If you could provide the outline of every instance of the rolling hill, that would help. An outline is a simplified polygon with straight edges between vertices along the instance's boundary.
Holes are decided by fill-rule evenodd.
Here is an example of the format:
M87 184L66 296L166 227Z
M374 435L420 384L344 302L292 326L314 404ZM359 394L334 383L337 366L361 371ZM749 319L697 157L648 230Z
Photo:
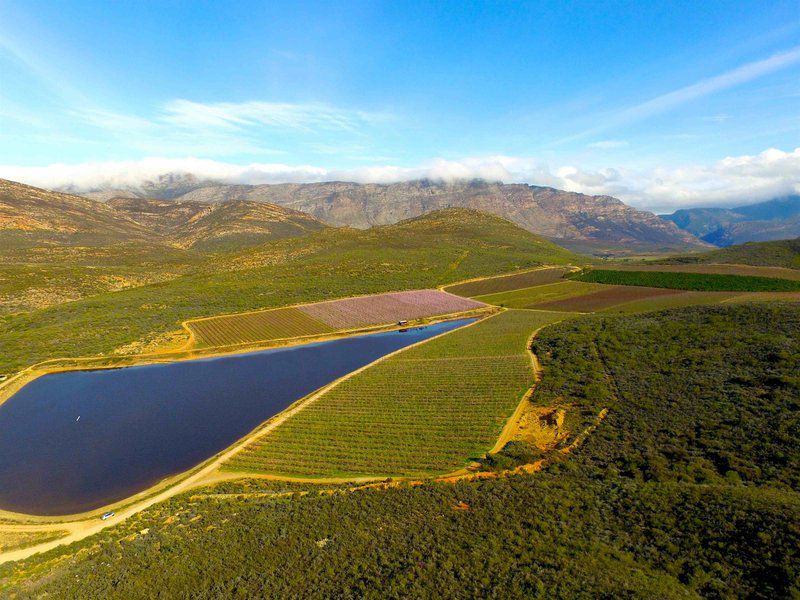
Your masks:
M137 273L145 273L151 280L111 292L100 288L87 289L84 295L64 297L65 290L73 291L76 282L97 279L98 267L92 262L74 264L65 274L63 260L38 264L34 267L0 257L0 308L19 306L0 320L0 373L12 372L25 365L50 358L113 352L137 352L159 344L186 319L372 293L428 288L470 278L550 264L580 263L586 260L499 217L467 209L447 209L392 225L363 230L327 227L306 235L275 240L250 247L206 254L161 246L186 258L179 266L168 253L161 263L158 252L148 255L147 260L136 264ZM128 273L128 253L123 253L116 262L104 257L102 274ZM34 269L24 287L18 284L20 272ZM50 301L38 303L31 301L45 293Z
M292 209L258 202L232 201L211 205L201 202L156 200L134 197L114 198L102 202L75 195L49 191L6 180L0 180L0 236L8 245L34 247L41 245L96 246L134 242L207 250L239 247L306 234L324 228L325 224L310 216Z
M321 229L326 225L308 214L274 205L249 201L233 200L211 205L195 201L176 201L133 198L113 198L106 203L132 220L149 228L180 247L206 250L249 246L267 241L297 236Z
M706 208L684 209L662 217L707 242L719 246L728 246L753 241L768 241L793 238L800 235L800 195L792 195L774 200L732 208Z
M302 211L333 225L363 228L394 223L438 209L456 207L476 209L501 216L532 232L554 240L563 246L582 251L664 251L702 247L703 243L690 234L648 212L635 209L610 196L594 196L529 185L492 183L479 180L448 183L425 180L387 184L363 184L344 182L248 185L205 184L199 181L177 178L175 190L161 180L158 184L146 184L139 190L124 190L123 194L151 195L157 190L159 197L212 203L240 200L272 203ZM89 195L108 198L108 192L96 191Z
M12 245L35 245L40 243L51 245L98 245L131 241L152 241L157 238L144 226L110 206L79 196L49 191L0 178L0 237L6 249Z
M703 253L682 255L661 261L670 264L689 264L693 263L736 264L800 269L800 237L794 239L763 242L749 242Z

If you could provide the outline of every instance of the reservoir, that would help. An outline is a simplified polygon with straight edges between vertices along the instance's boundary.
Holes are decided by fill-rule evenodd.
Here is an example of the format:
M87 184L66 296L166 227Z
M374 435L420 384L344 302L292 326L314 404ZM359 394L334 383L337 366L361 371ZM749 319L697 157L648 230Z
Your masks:
M475 321L464 318L400 332L395 331L229 356L108 370L78 371L50 374L31 381L0 407L0 509L40 515L62 515L87 511L123 499L149 487L166 477L188 470L221 451L294 402L321 387L393 351Z

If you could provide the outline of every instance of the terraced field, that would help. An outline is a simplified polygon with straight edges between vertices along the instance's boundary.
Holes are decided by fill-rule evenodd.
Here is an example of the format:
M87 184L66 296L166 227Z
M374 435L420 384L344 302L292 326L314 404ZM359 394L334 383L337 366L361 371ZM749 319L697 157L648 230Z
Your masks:
M564 313L555 313L511 310L401 352L345 380L236 455L225 468L231 470L309 477L425 475L456 470L490 449L533 379L530 357L525 344L533 331L547 324L564 318Z
M483 303L460 297L437 290L414 290L349 298L282 308L187 321L187 327L193 332L197 346L220 346L251 343L260 341L318 335L340 330L373 325L386 324L405 319L409 320L461 312L483 307Z
M559 281L569 269L562 267L537 269L521 273L495 277L448 286L444 288L447 292L466 297L474 297L482 295L491 294L552 283Z

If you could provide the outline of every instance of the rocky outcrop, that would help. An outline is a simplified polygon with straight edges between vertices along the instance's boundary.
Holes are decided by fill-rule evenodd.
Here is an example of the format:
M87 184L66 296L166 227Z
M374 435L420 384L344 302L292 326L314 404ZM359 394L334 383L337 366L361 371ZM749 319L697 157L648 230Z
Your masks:
M210 203L233 200L245 200L274 203L308 213L333 225L344 225L362 228L393 223L439 209L451 207L471 208L502 216L532 232L558 241L633 246L647 245L668 248L696 247L705 245L691 234L649 212L637 210L612 197L587 195L545 187L472 181L453 183L415 181L395 184L362 184L339 182L245 186L241 185L216 185L201 187L181 196L181 200L193 200Z

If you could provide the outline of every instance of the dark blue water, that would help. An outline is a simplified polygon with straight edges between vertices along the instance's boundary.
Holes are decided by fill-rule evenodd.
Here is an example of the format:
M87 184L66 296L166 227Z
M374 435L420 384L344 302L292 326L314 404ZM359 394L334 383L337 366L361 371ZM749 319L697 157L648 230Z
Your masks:
M378 333L332 341L231 356L111 370L67 372L43 376L26 385L0 407L0 508L39 515L60 515L86 511L120 500L151 486L166 477L186 470L219 452L297 400L332 381L395 350L474 321L467 318L401 332Z

